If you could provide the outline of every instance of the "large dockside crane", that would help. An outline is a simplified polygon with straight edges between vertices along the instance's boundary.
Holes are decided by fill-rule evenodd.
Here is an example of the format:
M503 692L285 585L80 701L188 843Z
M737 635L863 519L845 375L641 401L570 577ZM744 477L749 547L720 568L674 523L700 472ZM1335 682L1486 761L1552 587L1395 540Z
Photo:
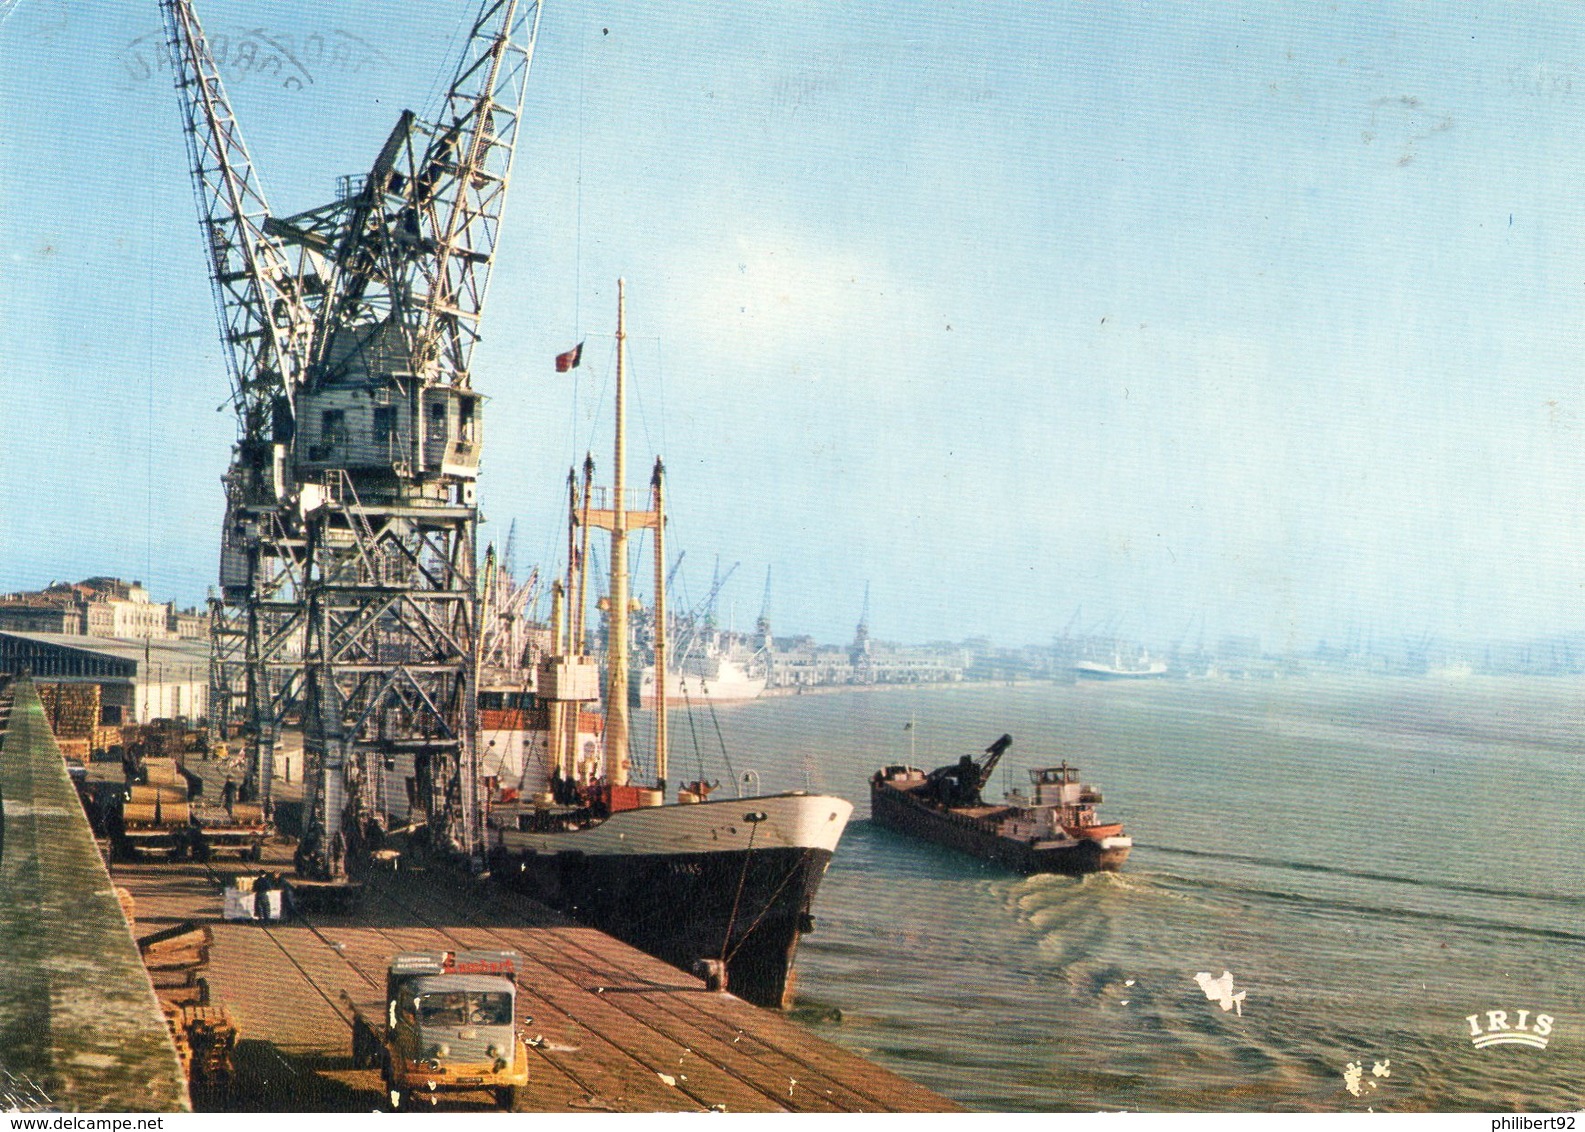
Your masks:
M484 0L435 123L404 110L367 174L342 180L337 200L283 219L269 210L190 0L162 0L240 431L228 474L220 595L213 604L213 710L222 727L241 726L247 753L246 787L268 799L276 733L293 716L302 722L306 767L300 872L322 879L337 879L390 814L415 811L440 847L474 856L483 850L475 748L479 620L476 572L476 488L482 433L481 403L469 371L498 234L541 5L529 0Z

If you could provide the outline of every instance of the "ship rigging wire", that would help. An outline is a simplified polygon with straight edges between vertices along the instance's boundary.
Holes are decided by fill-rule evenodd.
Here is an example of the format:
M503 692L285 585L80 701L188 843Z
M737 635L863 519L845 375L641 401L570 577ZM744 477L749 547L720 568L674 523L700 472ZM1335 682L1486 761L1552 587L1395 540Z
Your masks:
M776 901L789 883L806 865L813 850L806 848L799 861L785 872L782 880L763 905L760 912L738 940L737 944L723 957L726 962L730 963L773 907ZM730 939L730 925L727 938ZM745 871L747 866L745 859Z

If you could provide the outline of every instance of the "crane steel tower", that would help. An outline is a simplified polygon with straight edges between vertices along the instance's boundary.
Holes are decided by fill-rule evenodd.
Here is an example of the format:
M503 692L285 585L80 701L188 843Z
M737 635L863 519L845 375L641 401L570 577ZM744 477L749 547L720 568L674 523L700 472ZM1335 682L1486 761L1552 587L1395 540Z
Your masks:
M270 210L191 4L163 2L173 73L183 106L185 134L236 415L239 434L224 482L226 503L221 542L219 596L211 600L211 718L224 739L240 727L248 749L244 792L268 797L275 729L295 694L295 661L300 654L301 628L296 615L302 539L283 522L282 506L290 494L289 446L296 393L300 387L314 329L313 297L323 288L324 264L308 249L288 249L264 234Z
M167 27L240 427L227 486L220 596L215 603L213 665L223 717L241 714L247 739L249 783L268 792L275 730L292 714L301 718L307 766L300 871L326 879L342 876L373 825L413 809L426 816L434 841L457 852L478 853L482 834L475 751L479 618L476 572L477 487L483 407L469 370L496 244L540 10L539 2L485 0L478 11L436 122L404 110L366 175L343 179L335 201L285 218L270 214L190 0L161 0Z

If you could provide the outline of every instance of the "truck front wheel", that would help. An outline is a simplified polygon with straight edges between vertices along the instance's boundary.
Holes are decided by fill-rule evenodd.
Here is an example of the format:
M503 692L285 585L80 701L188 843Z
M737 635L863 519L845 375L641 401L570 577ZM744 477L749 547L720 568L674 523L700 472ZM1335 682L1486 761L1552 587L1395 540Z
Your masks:
M504 1111L512 1111L515 1107L517 1096L517 1088L513 1086L505 1086L494 1089L497 1107Z

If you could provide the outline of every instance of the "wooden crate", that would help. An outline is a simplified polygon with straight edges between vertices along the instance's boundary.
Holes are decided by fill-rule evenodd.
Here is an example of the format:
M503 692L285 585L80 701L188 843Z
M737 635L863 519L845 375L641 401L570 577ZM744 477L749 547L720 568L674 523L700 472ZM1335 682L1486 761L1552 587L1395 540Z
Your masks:
M93 741L100 720L101 690L98 684L41 683L36 686L46 719L57 739Z

